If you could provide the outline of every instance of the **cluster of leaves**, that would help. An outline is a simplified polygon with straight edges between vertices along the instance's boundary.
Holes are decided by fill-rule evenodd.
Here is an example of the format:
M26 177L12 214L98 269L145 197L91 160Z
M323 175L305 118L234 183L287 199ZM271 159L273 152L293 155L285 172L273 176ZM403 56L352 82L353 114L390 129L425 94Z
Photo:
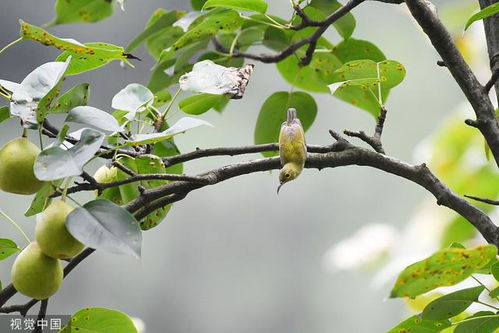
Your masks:
M263 45L271 52L280 52L291 44L312 34L317 27L309 27L296 31L289 26L301 24L301 18L297 16L287 20L283 18L266 14L267 4L260 0L240 1L224 0L210 1L192 1L193 8L204 11L188 13L158 9L151 17L144 30L126 47L126 52L131 52L143 43L157 63L147 86L154 92L169 88L177 82L179 77L191 70L194 63L208 59L219 65L241 67L244 63L244 58L235 56L235 50L246 51L254 46ZM310 64L306 66L300 65L300 59L305 56L308 45L304 45L293 54L276 64L278 71L291 86L291 92L283 91L275 92L264 101L255 128L255 144L277 142L280 124L284 121L288 107L295 107L306 131L311 126L317 115L317 106L311 93L331 93L338 98L377 116L391 89L403 80L406 71L400 63L387 59L381 50L370 42L353 38L355 18L349 13L333 24L343 41L335 46L324 37L319 39ZM179 106L185 113L200 114L212 109L222 112L228 101L224 96L201 93L186 98L179 102ZM303 10L311 19L322 20L342 6L337 1L313 0ZM223 48L208 49L210 40L214 40Z
M499 284L499 263L497 259L497 248L492 245L483 245L468 250L458 243L453 243L450 248L441 250L423 260L408 266L399 276L391 292L391 297L407 297L414 298L440 287L455 285L472 276L479 286L461 289L433 299L425 305L421 313L408 318L389 331L389 333L421 332L494 333L499 327L499 314L497 306L499 291L499 286L493 289L489 289L472 274L481 274L492 275ZM478 311L474 313L464 312L474 303L479 304L495 311Z

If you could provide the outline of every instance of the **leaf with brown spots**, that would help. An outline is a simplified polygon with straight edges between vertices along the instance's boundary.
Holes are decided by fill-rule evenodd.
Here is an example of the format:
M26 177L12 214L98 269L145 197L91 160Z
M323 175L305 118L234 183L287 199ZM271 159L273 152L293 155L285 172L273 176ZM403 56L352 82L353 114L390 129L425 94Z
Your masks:
M56 0L55 9L56 16L49 25L65 24L69 23L82 22L87 23L100 21L112 15L114 8L112 1L104 0Z
M478 286L476 287L468 288L456 291L438 298L429 303L424 309L422 313L422 318L429 320L444 320L455 316L466 310L472 303L478 301L478 297L485 290L484 286Z
M444 329L451 326L451 324L448 320L438 321L427 320L423 320L420 315L415 315L405 320L389 331L388 333L436 333L440 332Z
M121 60L133 67L128 60L136 58L132 55L125 53L122 47L107 43L97 42L87 43L83 44L71 39L65 39L59 38L49 33L43 29L20 20L20 36L24 39L30 39L47 46L52 46L64 52L58 56L57 61L64 61L70 56L72 57L70 65L65 75L72 75L77 74L101 67L114 60Z
M391 298L400 297L409 297L413 298L416 296L442 286L449 286L454 285L462 281L486 265L497 256L497 248L493 245L483 245L472 249L466 249L452 248L441 250L429 257L423 260L409 266L399 275L390 295Z
M243 21L239 13L233 10L226 11L207 16L205 20L200 23L189 30L174 43L171 48L174 52L188 45L207 37L213 36L219 33L230 33L235 31L242 25Z
M0 238L0 260L3 260L9 257L14 254L20 250L14 241L10 240L11 239Z
M62 333L78 332L107 333L137 333L137 330L129 316L119 311L105 308L85 308L80 310L71 317L70 322L59 332Z

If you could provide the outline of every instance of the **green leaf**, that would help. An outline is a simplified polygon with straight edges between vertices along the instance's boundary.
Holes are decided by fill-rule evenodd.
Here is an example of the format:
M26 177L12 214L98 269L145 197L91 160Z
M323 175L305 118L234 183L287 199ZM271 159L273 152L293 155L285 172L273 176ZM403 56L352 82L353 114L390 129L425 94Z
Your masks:
M80 310L72 316L68 323L59 333L70 333L74 332L89 333L138 333L130 317L120 311L103 308L86 308Z
M182 173L182 169L181 165L174 168L165 169L165 166L160 157L153 155L143 155L136 158L127 156L123 156L118 159L119 162L131 170L138 174L152 174L177 173ZM117 201L123 204L130 202L140 196L138 188L139 185L147 189L155 188L168 183L170 181L162 180L150 180L126 184L119 186L118 191L104 192L102 197L108 196L114 196L113 201ZM151 213L139 222L141 230L147 230L156 226L164 220L172 205L171 204L158 209ZM173 143L168 141L155 143L153 153L162 156L168 156L175 155L179 153ZM131 177L121 170L117 170L116 180L122 180ZM174 147L175 152L170 152L163 143L168 142ZM157 147L161 147L158 151Z
M51 199L49 196L53 193L52 182L46 182L42 187L36 194L30 206L27 210L24 215L27 217L33 216L41 212L50 204Z
M1 123L6 120L10 118L10 110L9 106L4 106L0 107L0 123Z
M348 13L342 17L338 20L333 23L334 27L340 35L345 39L350 38L355 28L356 24L355 17L350 13ZM314 19L323 19L339 9L343 6L336 0L311 0L310 6L321 11L322 13L322 17L318 17Z
M173 23L185 14L183 12L175 11L170 11L168 12L161 9L157 9L149 21L153 23L148 24L144 30L136 37L130 43L125 49L125 52L129 53L136 49L141 44L152 36L157 35L162 32L167 28L171 27Z
M499 296L499 286L490 291L489 295L491 298L495 298Z
M170 48L180 37L184 35L184 31L180 27L176 26L172 26L163 30L159 33L152 36L146 41L146 47L151 56L156 59L159 59L163 50Z
M395 327L391 329L388 333L440 333L443 329L451 326L451 324L448 320L438 321L426 320L422 319L420 315L415 315L405 320Z
M88 106L79 106L72 109L69 113L64 122L71 122L78 123L90 126L98 129L108 133L119 132L123 131L123 130L116 119L113 116L106 112L96 108Z
M276 92L269 97L263 104L258 117L255 132L255 144L274 143L278 141L281 124L285 121L288 108L295 108L305 131L311 126L317 114L317 105L312 96L304 92ZM277 152L262 152L263 156L268 157L277 155Z
M51 25L81 22L96 22L106 18L112 15L114 7L111 0L57 0L55 6L56 17L54 19L50 24Z
M263 41L266 30L263 26L251 26L244 29L239 33L236 45L238 49L245 50L252 45Z
M144 111L140 108L143 108L154 100L154 96L152 92L146 87L140 84L134 83L128 85L114 96L112 100L112 107L117 110L121 110L126 111L130 113L134 116L136 112ZM128 119L132 119L133 117L127 117Z
M229 33L235 31L241 26L243 21L238 12L233 10L229 10L208 16L205 20L189 30L172 45L172 48L174 52L188 45L205 38L213 36L219 33Z
M203 120L189 117L185 117L180 119L173 125L169 128L164 131L159 133L141 134L136 135L130 140L125 143L132 146L137 145L149 144L159 142L170 138L175 135L179 134L191 129L204 125L214 127L210 123Z
M473 237L477 232L475 227L464 218L461 216L456 214L455 218L450 221L445 227L442 234L441 241L441 245L444 247L453 242L463 242Z
M170 85L178 83L179 75L175 76L176 75L169 75L165 73L165 70L172 66L175 62L175 59L170 59L158 65L153 72L151 76L147 85L151 92L155 93L164 89L168 88Z
M471 317L466 318L466 321L459 324L455 327L454 333L494 333L499 326L499 315L493 313L489 311L481 311L476 313Z
M399 276L391 292L390 297L414 297L439 287L454 285L462 281L481 268L488 264L488 262L496 257L497 249L494 245L483 245L469 250L454 248L444 249L423 260L408 266Z
M10 240L11 239L0 238L0 260L3 260L9 257L14 254L20 250L14 241Z
M55 73L57 75L54 83L49 92L39 100L37 108L37 120L40 125L44 120L51 107L52 102L56 98L60 91L60 87L62 84L71 62L71 57L68 57L65 61L63 66L61 67L59 72Z
M336 82L328 86L334 96L367 111L377 117L379 113L380 107L385 101L390 89L401 83L405 76L405 68L398 62L391 60L386 60L379 62L366 59L350 61L334 72L331 82ZM369 79L367 85L360 85L356 84L355 80L364 80ZM379 94L380 90L382 101L379 100Z
M499 3L495 2L497 3L492 4L489 6L481 10L477 13L471 16L468 20L465 26L465 30L467 30L471 24L472 24L476 21L481 20L499 13Z
M249 11L258 12L265 15L268 6L266 2L262 0L209 0L204 3L202 10L210 9L214 7L218 7L234 9L245 11Z
M180 154L180 152L173 139L168 139L170 140L165 140L154 144L152 153L160 157L165 157L174 156ZM165 170L166 173L183 174L183 163L179 163L172 166L167 167Z
M66 221L66 226L69 232L78 240L88 247L113 253L131 255L140 258L141 250L142 235L138 223L135 219L128 211L108 200L104 199L97 199L87 203L71 212Z
M492 275L493 275L497 282L498 280L499 282L499 262L491 266L490 270Z
M94 155L99 149L102 144L105 137L101 132L89 128L85 128L82 132L80 140L72 147L68 149L61 148L60 146L55 146L44 149L38 156L35 162L34 169L35 176L39 179L48 181L60 179L72 176L80 175L83 171L83 167Z
M52 46L64 52L57 57L56 61L64 61L70 56L72 56L72 60L66 75L73 75L101 67L114 60L121 60L129 64L128 59L135 58L131 55L125 53L123 48L112 44L97 42L82 44L74 40L68 39L61 39L49 33L43 29L27 23L20 20L20 36L24 39L30 39L38 42L44 45Z
M166 173L165 166L160 157L152 155L143 155L135 159L137 174L162 174ZM158 209L151 213L147 216L140 222L140 226L142 230L148 230L156 226L163 221L170 209L172 205L171 204ZM162 180L149 180L147 181L141 181L139 184L148 189L156 188L160 186L168 183L168 181Z
M203 113L209 110L214 107L224 99L228 99L223 95L217 95L211 94L203 93L187 97L178 103L179 108L185 113L194 115L198 115Z
M281 51L287 47L288 47L291 42L291 34L280 29L270 26L265 31L263 42L265 46L275 51Z
M478 297L486 287L481 286L474 287L456 291L438 298L429 303L424 309L422 313L422 318L428 320L444 320L455 316L466 310L472 303L478 301Z
M195 10L199 11L203 9L204 3L208 0L191 0L191 7Z
M346 63L354 60L358 60L367 59L372 60L376 62L380 62L386 59L385 55L383 53L377 46L372 43L368 41L351 38L344 40L334 47L332 52L342 63Z
M168 102L170 101L172 97L170 93L170 92L166 91L160 91L155 93L154 96L153 107L158 108L162 107L163 106Z
M297 57L291 56L278 63L277 64L277 68L284 79L294 86L301 89L313 92L320 92L325 93L329 92L328 84L333 83L333 73L340 68L342 64L334 55L328 52L315 52L311 62L308 66L300 66L300 61Z
M65 113L69 112L73 108L79 106L83 106L87 105L88 101L89 93L89 83L82 83L76 85L61 96L48 112L51 113Z

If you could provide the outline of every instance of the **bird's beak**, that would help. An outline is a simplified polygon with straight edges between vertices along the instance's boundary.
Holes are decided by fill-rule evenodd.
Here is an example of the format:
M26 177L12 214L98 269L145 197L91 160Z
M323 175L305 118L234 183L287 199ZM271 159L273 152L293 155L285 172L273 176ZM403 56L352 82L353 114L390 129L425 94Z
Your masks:
M282 184L281 182L277 189L277 194L279 194L280 188L286 183L283 182Z

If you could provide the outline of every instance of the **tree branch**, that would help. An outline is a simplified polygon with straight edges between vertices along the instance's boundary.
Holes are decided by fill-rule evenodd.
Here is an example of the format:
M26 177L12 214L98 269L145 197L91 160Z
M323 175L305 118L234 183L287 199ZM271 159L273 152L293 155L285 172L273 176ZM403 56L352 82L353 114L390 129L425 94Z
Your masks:
M492 79L488 82L486 86L487 92L490 91L491 87L495 85L496 95L497 101L499 104L499 83L498 79L499 73L499 14L496 14L483 20L490 62L490 67L493 74ZM479 0L481 10L497 2L499 0Z
M330 134L338 141L333 144L324 146L307 145L310 153L305 164L306 168L324 169L350 165L369 166L401 177L420 185L434 195L439 205L443 205L455 211L473 224L489 243L499 246L499 230L486 214L452 191L445 185L424 165L411 165L377 152L352 145L338 133L330 130ZM183 199L192 191L236 177L247 174L281 168L279 156L235 163L200 174L195 178L204 181L200 182L184 181L177 181L152 189L144 189L139 197L123 206L139 220L155 210L166 205ZM278 144L268 144L255 146L220 148L215 148L203 150L199 149L193 152L176 156L177 158L168 158L172 164L193 160L210 156L245 154L266 151L278 151ZM78 265L96 250L87 247L83 252L71 260L64 268L64 278ZM39 300L30 300L27 304L10 306L0 308L1 313L19 312L25 314ZM0 292L0 306L4 305L17 292L11 283ZM381 136L382 128L381 120L374 134Z
M486 214L455 193L445 185L424 165L410 165L388 156L349 144L343 142L344 150L309 154L305 167L320 169L351 165L369 166L401 177L420 185L434 195L438 204L448 207L464 217L475 226L488 242L499 246L499 230ZM179 181L167 184L153 189L145 190L140 197L123 206L131 212L136 212L140 219L159 207L182 199L190 192L204 187L208 185L213 185L232 178L246 174L281 168L279 157L273 157L235 163L199 175L197 176L206 179L206 184ZM144 209L145 205L152 202L157 204L150 205L148 209Z
M427 0L406 0L406 3L412 15L423 29L430 39L434 47L440 55L445 64L465 95L475 111L477 127L481 132L488 144L498 166L499 166L499 124L496 119L495 111L486 91L479 82L469 67L456 47L450 34L429 5ZM499 48L499 38L497 38L497 43Z
M378 153L385 154L384 148L383 148L381 140L381 136L383 131L384 125L386 118L387 111L385 107L381 107L380 114L378 118L373 136L369 136L363 131L358 131L344 130L344 134L352 137L356 137L367 143Z
M499 205L499 201L495 200L494 200L483 198L478 197L469 195L463 195L467 198L469 198L473 200L489 204L494 205Z
M45 299L41 301L41 303L38 316L36 322L37 323L35 328L32 332L33 333L42 333L43 327L44 326L38 325L38 322L44 319L45 318L48 305L48 299Z
M232 53L232 57L239 57L256 60L265 63L274 63L279 62L290 56L303 46L309 44L306 55L301 61L301 65L305 66L309 64L312 58L318 40L331 25L339 19L348 13L365 0L349 0L345 5L341 7L322 21L316 21L306 18L307 21L303 20L302 24L290 28L294 30L299 30L311 26L318 26L318 29L312 34L307 37L292 44L280 52L275 54L262 54L258 55L240 51L236 49ZM213 41L216 49L221 52L228 53L230 52L215 37ZM300 15L306 16L304 12L300 10Z
M202 178L184 175L174 174L137 174L128 178L116 181L104 183L81 183L67 189L67 194L70 194L85 191L92 191L96 190L100 192L104 191L106 189L123 185L141 181L152 180L184 181L205 184L206 180ZM62 191L58 191L50 197L57 197L61 195Z

